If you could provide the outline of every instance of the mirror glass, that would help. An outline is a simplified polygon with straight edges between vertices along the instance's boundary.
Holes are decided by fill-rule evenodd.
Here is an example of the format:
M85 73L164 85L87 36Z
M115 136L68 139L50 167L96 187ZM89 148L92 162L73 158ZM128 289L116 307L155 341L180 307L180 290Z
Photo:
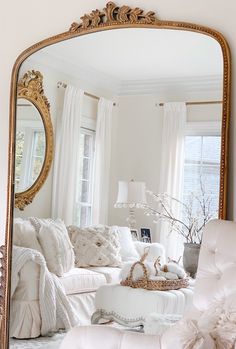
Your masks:
M44 125L40 114L36 107L29 101L22 98L18 98L17 103L16 132L16 148L15 171L15 189L16 193L23 192L32 186L40 174L44 161L46 145L45 132Z
M200 33L182 30L139 28L129 28L92 33L61 42L42 49L28 58L21 66L20 75L29 69L40 70L45 78L44 84L49 96L56 140L53 169L48 178L47 186L23 212L15 211L13 246L27 247L40 252L49 270L56 275L63 286L66 299L72 304L81 324L90 324L91 315L96 311L94 301L99 285L109 283L119 283L119 263L105 262L88 247L86 254L77 248L89 245L91 231L87 229L82 243L77 240L77 234L65 229L72 225L82 229L96 225L116 226L124 238L131 227L133 240L161 243L165 248L166 256L176 260L183 256L184 243L200 244L202 228L207 221L218 216L219 201L223 80L223 59L220 46L216 40ZM39 266L34 263L27 264L19 270L17 260L21 250L13 250L13 260L12 275L19 275L19 282L15 283L11 301L12 315L10 323L11 348L14 349L24 342L24 349L41 341L46 346L52 340L58 345L65 334L58 331L65 328L64 320L55 312L56 321L42 332L42 304L40 299ZM17 107L17 133L16 190L24 190L28 188L41 169L45 148L45 140L42 121L36 109L20 100ZM49 240L59 225L74 247L75 263L69 252L68 241L48 251ZM126 249L120 240L120 261L135 260L140 257L139 252L132 240L126 240ZM84 268L103 281L91 288L81 289L76 280L84 277ZM51 332L58 333L51 339L46 336ZM101 239L96 242L97 249L102 244ZM49 217L50 221L46 231L45 222ZM69 288L69 275L74 278ZM27 129L31 135L26 143ZM59 258L61 254L65 257L64 262ZM19 106L22 102L28 106Z

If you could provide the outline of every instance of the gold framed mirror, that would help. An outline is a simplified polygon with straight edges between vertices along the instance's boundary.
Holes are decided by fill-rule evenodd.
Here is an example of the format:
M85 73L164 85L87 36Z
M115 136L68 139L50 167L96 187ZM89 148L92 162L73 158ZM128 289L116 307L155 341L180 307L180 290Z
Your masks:
M117 29L147 29L156 30L165 29L175 31L197 33L215 40L219 46L222 53L222 60L223 64L222 75L222 93L220 97L220 103L222 104L221 123L221 140L219 170L219 196L218 217L222 219L226 218L227 187L228 157L228 135L230 111L231 73L230 51L227 43L223 35L213 29L192 23L178 22L158 19L153 11L145 13L142 9L134 8L127 6L118 6L110 1L103 10L96 10L84 15L81 22L77 23L72 23L68 31L44 40L35 44L23 52L18 58L13 69L11 86L10 125L9 171L8 212L7 222L6 245L1 249L2 255L2 269L1 284L3 284L3 295L0 299L1 337L2 349L8 348L9 338L9 324L8 320L10 305L10 292L11 269L12 247L12 234L14 199L14 151L16 116L16 106L18 77L20 69L24 61L29 57L42 49L61 42L68 42L72 39L82 37L92 37L92 33L99 33L113 31Z
M17 87L17 105L18 109L16 119L16 139L15 194L15 207L24 210L25 206L30 204L43 185L48 175L53 159L53 128L50 113L50 105L47 98L44 93L43 84L43 75L38 71L27 71L19 81Z

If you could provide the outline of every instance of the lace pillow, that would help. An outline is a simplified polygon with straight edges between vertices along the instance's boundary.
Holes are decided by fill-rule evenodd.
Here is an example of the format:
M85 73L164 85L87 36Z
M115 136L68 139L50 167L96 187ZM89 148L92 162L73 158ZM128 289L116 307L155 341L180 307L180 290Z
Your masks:
M75 258L72 244L71 244L66 227L62 221L58 219L54 221L50 220L41 220L40 222L41 226L38 233L39 239L47 265L49 271L57 275L57 276L61 276L65 273L71 270L74 266L74 262Z
M120 246L118 232L113 228L106 226L96 226L85 228L81 228L74 226L69 226L68 229L70 238L72 243L74 247L75 257L75 263L76 267L101 266L111 266L116 267L121 265Z

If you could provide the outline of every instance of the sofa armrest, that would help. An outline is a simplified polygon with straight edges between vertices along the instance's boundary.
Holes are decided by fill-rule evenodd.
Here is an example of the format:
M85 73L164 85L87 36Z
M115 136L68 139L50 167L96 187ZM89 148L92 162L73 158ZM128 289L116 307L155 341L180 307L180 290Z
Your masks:
M29 261L25 263L25 264L22 268L19 273L19 280L13 295L12 296L13 299L24 301L38 300L39 298L39 286L40 268L38 264L32 261Z
M162 264L166 263L165 250L162 244L158 243L147 243L138 241L134 241L134 244L137 251L140 257L143 255L146 247L149 247L149 252L147 257L146 260L152 262L158 257L160 256L160 260L161 264Z

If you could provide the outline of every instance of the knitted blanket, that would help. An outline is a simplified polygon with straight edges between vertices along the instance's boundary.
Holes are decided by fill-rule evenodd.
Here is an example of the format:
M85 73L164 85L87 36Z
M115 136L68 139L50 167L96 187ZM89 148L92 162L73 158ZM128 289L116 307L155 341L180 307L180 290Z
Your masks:
M19 274L24 265L28 262L32 261L40 266L40 276L38 285L39 289L39 302L41 321L42 319L41 328L41 335L44 336L56 331L57 331L57 319L61 320L66 330L79 324L79 319L64 290L57 276L48 271L45 260L42 254L36 250L13 246L12 270L11 297L13 296L19 282Z

